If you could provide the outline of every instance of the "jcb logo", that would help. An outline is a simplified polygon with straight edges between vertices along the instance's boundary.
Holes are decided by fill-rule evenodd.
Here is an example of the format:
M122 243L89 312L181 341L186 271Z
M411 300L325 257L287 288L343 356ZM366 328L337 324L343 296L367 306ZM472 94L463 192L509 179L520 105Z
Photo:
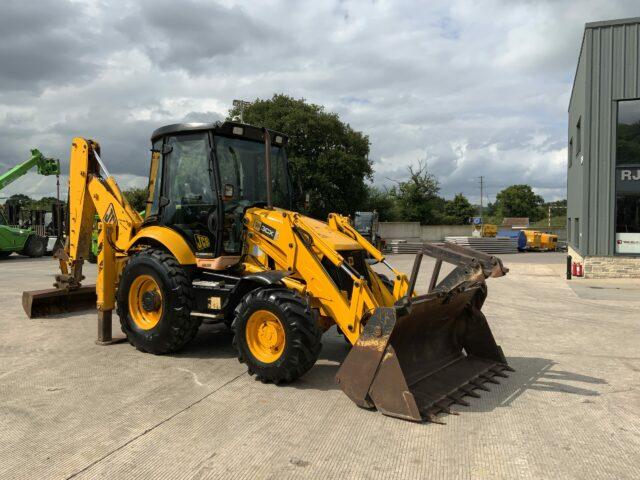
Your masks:
M110 204L107 210L104 215L103 220L104 223L116 224L117 222L117 217L115 211L114 205Z
M202 250L208 248L210 245L210 241L208 237L203 235L195 234L194 237L196 245L197 250Z
M266 236L271 239L274 239L276 235L277 231L273 228L268 225L261 223L259 229L260 232Z

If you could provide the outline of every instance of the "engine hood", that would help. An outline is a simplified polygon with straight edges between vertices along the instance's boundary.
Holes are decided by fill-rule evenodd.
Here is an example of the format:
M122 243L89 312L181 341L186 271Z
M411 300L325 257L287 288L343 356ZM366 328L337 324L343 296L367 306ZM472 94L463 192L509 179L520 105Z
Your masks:
M245 213L249 217L247 220L255 230L257 230L273 239L277 237L279 230L284 227L284 223L288 221L284 219L282 213L287 212L291 217L297 215L300 222L300 226L310 234L319 238L323 241L332 249L338 251L344 251L363 250L359 243L350 237L330 228L326 222L320 221L291 211L275 208L271 210L262 208L251 208Z
M361 250L362 248L360 244L351 238L337 231L330 229L327 223L305 216L301 216L301 220L308 228L312 229L315 234L328 244L335 250L341 251L348 250Z

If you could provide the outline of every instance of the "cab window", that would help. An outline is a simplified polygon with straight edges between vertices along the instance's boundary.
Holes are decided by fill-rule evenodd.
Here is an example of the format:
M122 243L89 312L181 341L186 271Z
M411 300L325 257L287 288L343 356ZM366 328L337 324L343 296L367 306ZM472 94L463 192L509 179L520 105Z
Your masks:
M164 223L174 228L192 240L197 251L213 251L215 245L213 234L208 228L209 216L216 213L216 197L213 191L207 132L170 136L165 141L163 160L165 180L163 184L164 194L168 202L164 208L163 215Z

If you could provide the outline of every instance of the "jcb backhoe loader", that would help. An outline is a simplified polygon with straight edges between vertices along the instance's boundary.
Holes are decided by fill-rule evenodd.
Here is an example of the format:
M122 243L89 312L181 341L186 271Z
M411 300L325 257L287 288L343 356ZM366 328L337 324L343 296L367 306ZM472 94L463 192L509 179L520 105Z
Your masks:
M428 294L413 294L422 253L418 255L410 278L389 265L383 256L340 215L330 214L327 223L291 211L291 187L285 150L286 135L242 124L227 122L210 124L180 124L163 127L153 132L147 208L144 220L130 207L101 160L97 142L75 137L71 150L69 190L69 234L66 249L60 258L61 272L52 291L24 292L23 303L28 316L36 317L84 308L97 301L100 328L111 329L111 312L115 307L128 341L141 351L160 354L182 349L195 335L203 319L224 322L232 329L239 360L247 365L248 372L266 382L292 382L313 367L320 353L322 333L335 324L353 346L336 376L341 388L359 407L376 408L385 414L415 421L434 419L438 412L447 412L453 403L466 404L465 398L510 369L480 310L486 295L486 278L507 272L498 259L453 245L425 247L424 253L437 258ZM89 253L94 214L101 218L97 286L81 286L83 263ZM437 282L442 261L453 263L456 269ZM371 265L378 262L390 269L392 280L375 272Z

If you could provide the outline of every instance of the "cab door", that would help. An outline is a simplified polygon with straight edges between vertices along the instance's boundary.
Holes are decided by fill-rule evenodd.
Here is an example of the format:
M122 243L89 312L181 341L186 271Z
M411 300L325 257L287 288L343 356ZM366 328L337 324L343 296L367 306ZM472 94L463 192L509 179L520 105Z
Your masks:
M176 134L165 137L162 149L161 184L162 192L157 201L160 223L174 229L183 235L192 245L195 252L206 256L216 254L216 228L218 216L218 198L214 185L209 132L203 131L184 134ZM153 214L155 203L151 194L151 205L148 213ZM158 182L156 173L155 191Z

